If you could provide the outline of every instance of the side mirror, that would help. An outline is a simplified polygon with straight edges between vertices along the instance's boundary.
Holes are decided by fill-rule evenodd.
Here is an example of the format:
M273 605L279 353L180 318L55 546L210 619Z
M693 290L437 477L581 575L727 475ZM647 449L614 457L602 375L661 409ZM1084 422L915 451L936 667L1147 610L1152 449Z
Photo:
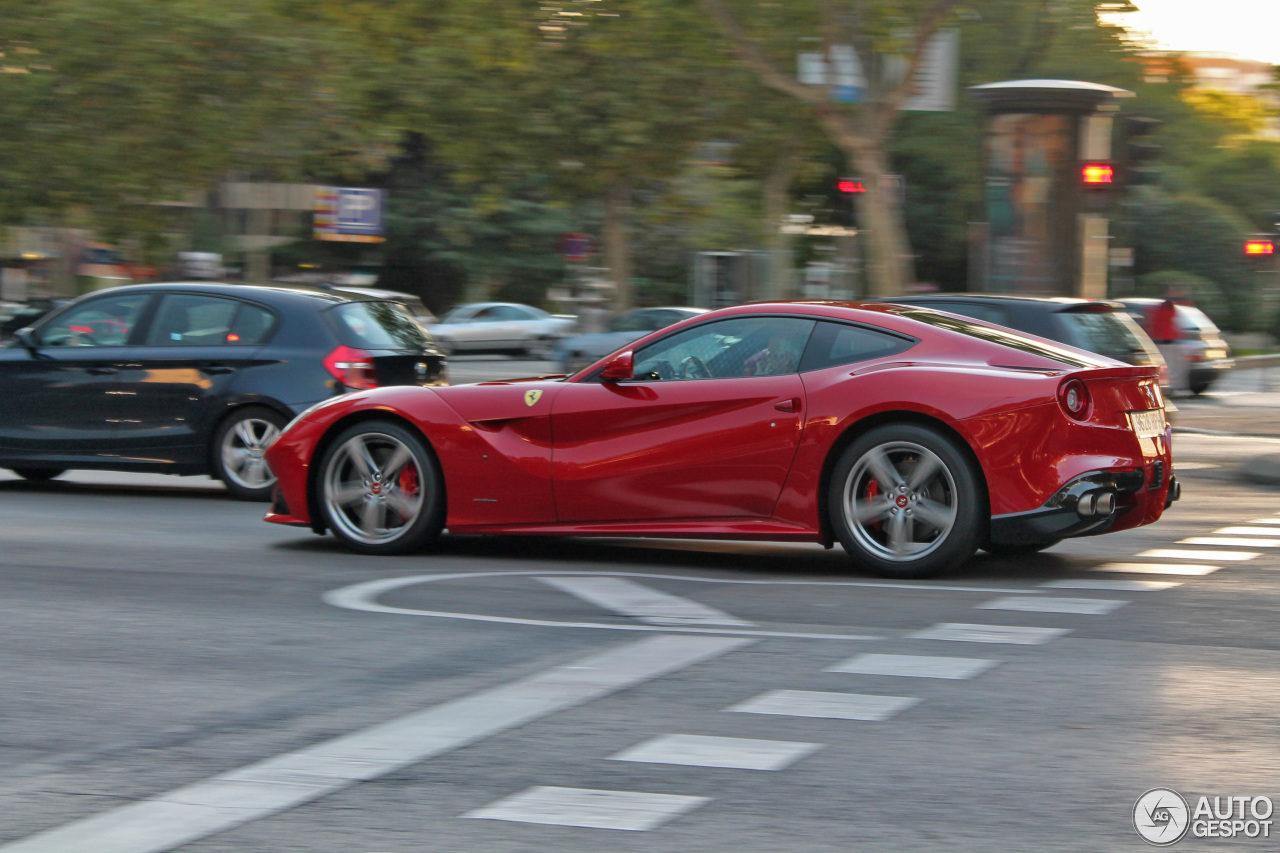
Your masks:
M37 347L30 327L26 327L16 331L14 336L18 343L30 352L35 354Z
M632 379L634 375L634 354L630 349L618 354L608 361L602 369L599 376L602 381L612 382Z

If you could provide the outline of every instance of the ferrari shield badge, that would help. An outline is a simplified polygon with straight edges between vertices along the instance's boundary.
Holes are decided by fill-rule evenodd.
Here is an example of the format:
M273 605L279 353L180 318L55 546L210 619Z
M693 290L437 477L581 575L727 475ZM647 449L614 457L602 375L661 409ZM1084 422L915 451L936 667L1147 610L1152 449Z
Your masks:
M542 390L530 390L525 392L524 398L526 405L531 407L537 403L542 394Z

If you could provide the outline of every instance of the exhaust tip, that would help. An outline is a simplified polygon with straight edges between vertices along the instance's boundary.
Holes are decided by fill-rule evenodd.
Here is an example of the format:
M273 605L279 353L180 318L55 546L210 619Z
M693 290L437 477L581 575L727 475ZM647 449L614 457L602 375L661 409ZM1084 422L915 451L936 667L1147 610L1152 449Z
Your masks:
M1093 492L1089 492L1079 498L1077 506L1077 511L1080 516L1085 518L1093 516L1096 510L1096 505L1097 495Z
M1095 505L1096 513L1100 515L1107 515L1111 514L1115 507L1115 492L1105 491L1098 495Z

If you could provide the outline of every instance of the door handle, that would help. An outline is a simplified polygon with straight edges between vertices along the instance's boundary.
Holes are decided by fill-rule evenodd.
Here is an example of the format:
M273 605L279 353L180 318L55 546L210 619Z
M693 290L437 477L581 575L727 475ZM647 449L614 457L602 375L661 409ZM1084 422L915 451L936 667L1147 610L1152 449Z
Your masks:
M198 368L200 372L207 375L219 375L234 373L234 368L228 366L218 365L211 365Z
M86 369L86 372L90 375L101 376L110 375L114 375L118 372L117 368L108 366L103 366L101 367L91 367Z
M793 398L776 402L774 406L777 411L788 413L793 413L799 410L800 404L799 398Z

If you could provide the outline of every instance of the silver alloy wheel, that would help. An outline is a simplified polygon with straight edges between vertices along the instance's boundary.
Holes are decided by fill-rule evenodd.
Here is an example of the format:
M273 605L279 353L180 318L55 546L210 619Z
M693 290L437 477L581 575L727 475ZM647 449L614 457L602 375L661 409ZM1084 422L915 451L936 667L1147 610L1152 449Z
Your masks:
M398 438L382 432L367 432L349 438L332 454L324 473L323 496L331 522L354 541L370 545L386 544L395 541L409 530L424 508L424 475L411 450Z
M955 525L958 509L956 484L950 471L938 454L914 442L894 441L875 446L860 457L849 473L842 491L842 506L845 522L858 544L871 554L887 561L906 562L920 559L941 546Z
M280 433L279 427L268 421L257 418L246 418L239 421L224 435L220 452L225 475L237 485L247 489L260 489L274 485L276 478L264 459L264 453Z

